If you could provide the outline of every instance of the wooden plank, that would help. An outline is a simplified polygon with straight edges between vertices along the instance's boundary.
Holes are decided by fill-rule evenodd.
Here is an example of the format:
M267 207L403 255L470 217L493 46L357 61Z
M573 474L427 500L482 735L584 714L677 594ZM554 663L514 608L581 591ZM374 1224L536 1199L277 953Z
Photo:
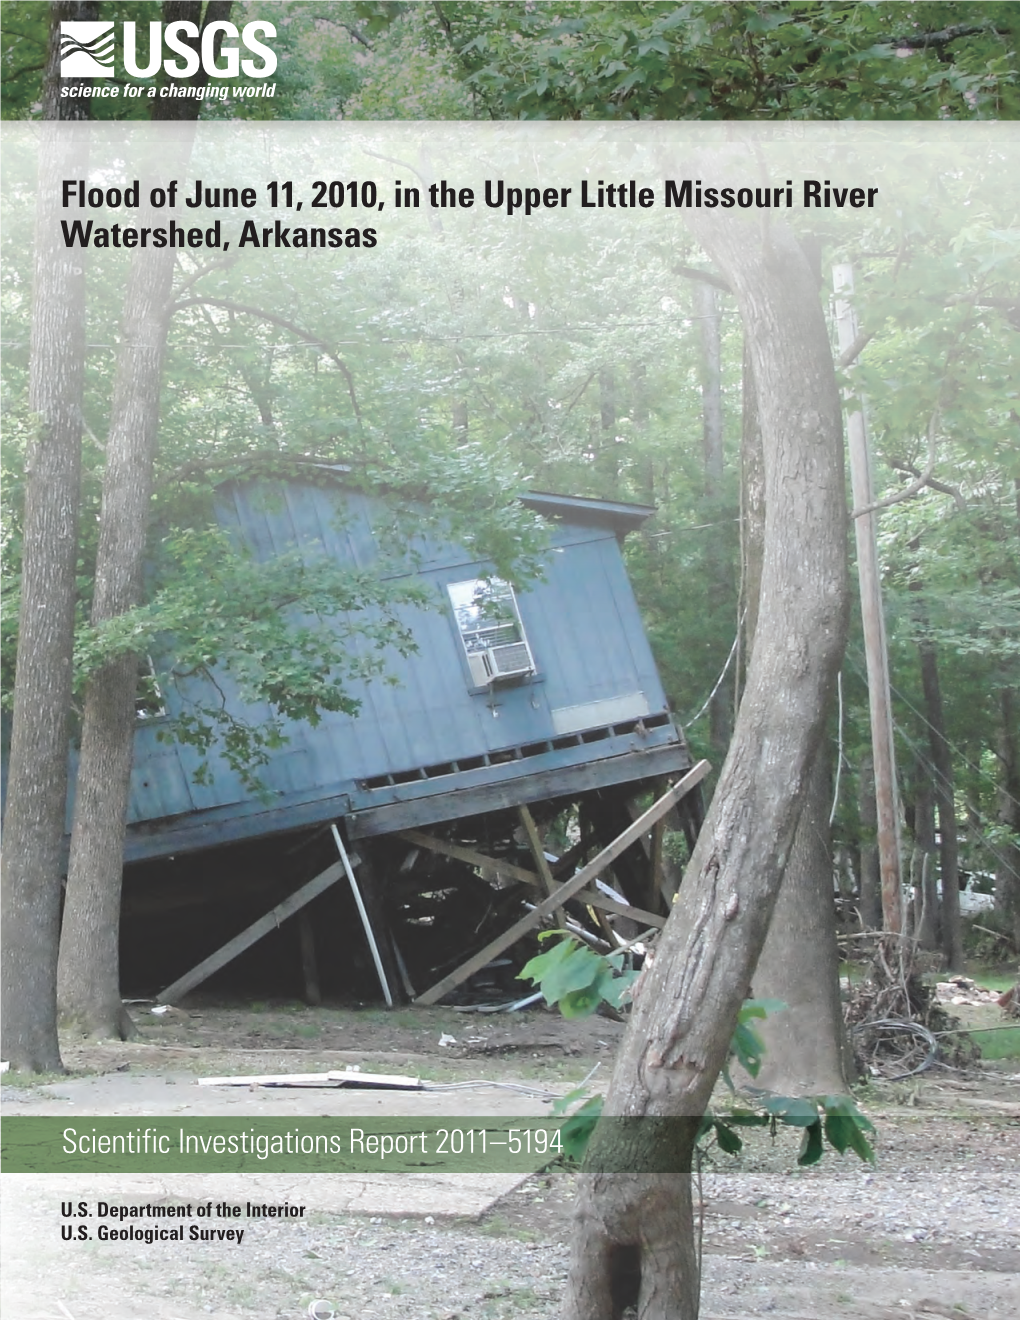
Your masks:
M305 1002L316 1007L321 1004L321 996L314 936L314 932L308 911L306 906L297 915Z
M486 775L493 776L500 772L496 782L463 783L439 793L435 788L446 779L425 781L423 785L399 786L404 798L376 807L363 807L356 798L344 814L350 838L355 839L425 826L495 810L513 808L522 800L532 802L574 798L585 791L686 771L690 757L683 745L673 743L631 749L599 759L540 771L530 770L533 758L486 768ZM587 755L607 744L586 744L574 750ZM474 771L453 778L471 780L482 772Z
M529 884L538 887L541 882L537 874L508 862L485 855L461 845L442 840L423 832L414 830L398 831L397 836L408 843L463 862L478 868L483 868Z
M665 884L664 867L664 844L667 821L665 816L655 823L652 830L649 875L649 902L657 902L660 895L665 898L664 888Z
M574 897L590 906L606 912L628 917L646 926L664 927L667 919L661 915L614 900L597 891L583 890Z
M159 997L161 1003L174 1003L271 931L337 881L345 873L342 863L338 861L309 881L282 902L162 991Z
M595 761L568 762L553 769L536 772L530 768L537 757L485 768L486 779L479 783L480 770L400 788L420 796L374 807L365 805L372 794L345 783L343 793L326 788L289 795L283 804L267 809L258 798L167 820L143 822L129 826L124 853L125 862L150 859L317 825L344 817L352 840L476 815L500 807L514 807L522 800L537 802L557 797L570 798L586 791L684 771L690 762L686 748L675 740L618 750L621 739L613 739L611 753ZM573 748L579 758L590 756L608 743L596 743Z
M656 820L705 777L711 767L705 760L699 762L672 788L655 802L642 817L631 825L579 872L556 888L554 892L505 932L418 997L415 1002L427 1005L435 1003L445 994L487 964L595 878L632 843L646 832Z
M545 855L543 845L533 815L526 804L519 804L518 815L525 830L531 852L544 886L547 895L552 894L557 886ZM559 927L565 930L567 923L566 910L561 906L556 911L556 920Z
M197 1084L201 1086L246 1086L250 1087L325 1086L376 1089L420 1090L424 1088L420 1079L416 1077L358 1072L349 1070L303 1074L241 1075L199 1078Z

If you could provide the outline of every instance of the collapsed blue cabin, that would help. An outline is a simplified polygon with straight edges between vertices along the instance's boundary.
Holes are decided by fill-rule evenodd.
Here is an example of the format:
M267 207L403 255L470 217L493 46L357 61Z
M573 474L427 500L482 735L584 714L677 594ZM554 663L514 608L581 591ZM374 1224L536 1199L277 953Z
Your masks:
M390 654L386 670L397 682L367 681L351 690L361 705L356 716L326 712L318 726L290 723L286 742L260 774L272 801L253 794L219 756L212 756L212 780L194 781L199 752L157 740L159 720L140 721L136 737L126 861L150 858L342 819L353 839L470 816L519 803L561 797L686 770L692 762L673 723L622 559L620 541L653 511L623 503L532 493L523 502L554 522L545 578L521 592L485 576L492 568L454 545L425 541L414 571L434 589L435 608L402 610L419 649L406 658ZM362 569L377 560L380 500L340 485L292 481L279 487L233 481L219 491L217 515L259 559L310 546ZM228 702L236 697L228 677L219 678ZM164 694L171 715L178 694ZM270 714L248 707L248 720Z
M210 776L196 774L203 756L193 748L159 740L160 728L181 701L215 695L235 714L257 723L272 716L269 708L243 707L228 674L179 681L161 695L166 711L138 719L127 838L121 949L130 989L174 1002L260 944L262 967L300 966L306 999L318 1002L321 980L344 993L349 981L380 985L388 1003L402 996L434 1003L466 982L483 994L500 967L508 994L524 956L508 936L523 922L537 929L546 895L551 919L573 921L589 941L612 941L609 920L662 926L672 897L663 856L665 813L679 802L675 823L691 842L699 820L699 798L688 792L701 774L671 718L623 562L621 541L654 511L644 506L539 493L520 497L552 525L544 578L517 592L418 510L413 559L395 566L382 556L394 503L344 484L344 472L325 469L309 480L228 482L217 492L217 518L260 561L291 552L416 578L428 588L431 608L398 608L417 645L412 655L387 654L386 677L353 684L356 714L324 713L318 725L294 722L259 774L265 791L255 793L214 749ZM659 795L654 822L634 832L647 789ZM280 949L297 932L299 959Z

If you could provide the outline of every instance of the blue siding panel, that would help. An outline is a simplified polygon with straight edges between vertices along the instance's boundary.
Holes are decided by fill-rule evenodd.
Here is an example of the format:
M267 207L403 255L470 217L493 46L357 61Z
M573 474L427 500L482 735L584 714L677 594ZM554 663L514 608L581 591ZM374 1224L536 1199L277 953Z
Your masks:
M317 726L287 725L289 741L260 773L274 800L273 821L292 804L296 820L311 818L316 801L340 802L454 791L471 773L444 775L417 788L365 790L364 784L524 746L542 745L556 736L552 712L643 692L649 713L665 712L667 706L608 513L585 520L583 507L553 527L546 579L518 594L521 616L538 671L533 680L474 689L446 589L448 583L480 577L487 569L436 533L434 544L425 542L417 572L434 587L439 608L402 610L419 646L418 653L406 658L392 653L387 667L398 685L378 680L351 686L361 705L357 716L326 712ZM259 560L299 547L363 569L379 559L387 515L380 501L335 485L295 482L283 486L230 482L218 492L217 516ZM210 783L196 784L193 775L202 757L192 749L158 743L155 722L137 731L130 820L136 826L189 814L222 822L233 812L256 821L262 811L244 784L216 753L208 758L214 776ZM542 768L582 764L587 754L575 745L536 757ZM224 674L217 679L232 708L241 710L234 683ZM656 728L653 745L681 744L672 728ZM592 744L591 760L604 759L610 750L605 742ZM266 719L269 710L250 707L242 712L252 720ZM151 856L154 823L142 830ZM625 750L640 750L640 741L629 736ZM166 694L170 709L181 695Z

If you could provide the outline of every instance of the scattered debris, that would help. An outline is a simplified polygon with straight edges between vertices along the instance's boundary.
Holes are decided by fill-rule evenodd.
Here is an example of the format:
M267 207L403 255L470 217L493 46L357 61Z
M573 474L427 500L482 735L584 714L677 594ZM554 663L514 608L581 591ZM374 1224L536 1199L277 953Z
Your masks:
M1005 996L1001 996L997 991L979 986L970 978L961 975L952 977L947 981L937 983L935 987L936 996L942 1002L957 1005L970 1005L996 1003L1003 1007L1007 1006L1000 1001L1012 995L1012 991L1008 991Z
M332 1071L319 1073L259 1075L199 1078L198 1085L205 1086L292 1087L311 1086L327 1086L360 1089L415 1090L425 1089L420 1079L406 1076L363 1073L359 1069L351 1068L343 1071Z
M457 1044L456 1038L444 1032L440 1036L438 1043L440 1047L446 1047Z
M960 1021L947 1013L936 990L923 982L918 968L900 960L895 939L882 939L877 943L866 978L853 988L844 1019L852 1034L855 1057L861 1075L899 1081L924 1071L937 1061L953 1067L971 1066L981 1056L977 1045L960 1028Z

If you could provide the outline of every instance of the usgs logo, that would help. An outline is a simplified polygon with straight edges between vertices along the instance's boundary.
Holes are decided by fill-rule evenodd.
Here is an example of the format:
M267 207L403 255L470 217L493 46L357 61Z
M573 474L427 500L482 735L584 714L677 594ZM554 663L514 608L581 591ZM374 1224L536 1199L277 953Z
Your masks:
M162 69L170 78L191 78L202 66L210 78L236 78L241 71L251 78L266 78L276 72L277 54L257 37L276 37L275 25L261 21L248 22L240 32L234 24L223 20L210 23L201 31L200 51L185 43L184 38L199 38L199 26L191 21L149 22L148 45L143 63L139 58L137 24L129 21L123 22L122 62L125 73L138 78L152 78ZM115 74L113 21L95 22L63 21L61 25L61 78L112 78ZM216 39L222 32L224 40L217 55ZM245 48L254 58L241 59L241 48ZM241 47L226 44L240 38ZM164 59L164 47L170 54Z

